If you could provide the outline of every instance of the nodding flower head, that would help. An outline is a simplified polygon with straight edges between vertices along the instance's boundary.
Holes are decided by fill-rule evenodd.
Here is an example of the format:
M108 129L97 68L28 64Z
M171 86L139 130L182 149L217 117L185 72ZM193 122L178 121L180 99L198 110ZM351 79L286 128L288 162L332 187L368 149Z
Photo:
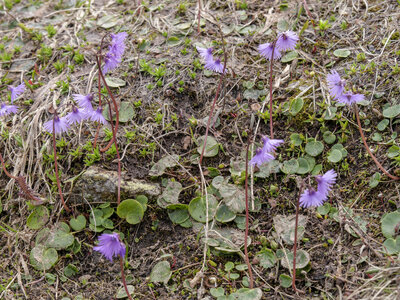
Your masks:
M77 108L79 107L73 106L72 111L67 115L66 116L67 121L69 125L72 125L76 123L79 123L88 118L87 113L82 109Z
M348 105L352 105L353 103L357 103L365 99L364 95L360 94L358 94L344 93L337 98L336 101L340 103L344 103Z
M22 83L16 87L10 86L8 86L8 88L11 92L11 103L19 97L25 90L25 83Z
M223 73L224 71L224 66L219 59L215 59L217 60L210 60L207 62L206 63L204 67L209 70L213 71L217 73ZM226 70L225 68L225 72L226 74Z
M5 116L6 116L13 113L13 114L17 113L18 109L18 107L14 105L6 105L5 103L1 103L0 106L0 117Z
M304 208L320 206L328 199L329 192L331 191L333 185L336 181L337 173L333 169L328 171L324 175L320 175L316 176L316 180L318 183L318 187L316 191L312 188L306 189L303 193L300 198L300 206L304 207Z
M43 126L46 131L50 133L53 133L53 121L54 123L54 134L60 134L68 131L70 127L66 118L67 117L61 117L61 118L57 115L55 115L53 119L44 123Z
M98 246L93 247L93 250L99 252L112 262L114 256L118 257L118 255L124 258L126 250L125 244L121 241L118 233L114 233L110 234L104 234L100 235L98 239L99 241Z
M262 148L256 150L256 154L254 156L250 161L249 164L253 166L256 165L260 166L263 164L275 159L274 155L272 154L280 144L284 142L283 140L269 139L268 137L264 136L262 140L264 144Z
M97 122L101 124L107 124L107 122L103 115L102 114L103 109L100 107L98 107L98 109L90 114L90 120Z
M89 111L93 111L92 101L93 99L93 95L89 94L85 96L80 94L73 94L72 96L78 106L84 109Z
M212 52L213 52L213 48L204 48L198 47L196 48L200 55L203 59L205 62L212 61L213 61L213 57Z
M263 56L268 60L271 60L273 54L273 59L278 59L281 57L281 53L279 49L273 44L275 43L267 43L259 45L258 49L259 53ZM275 50L274 48L275 46Z
M125 45L124 41L127 36L127 32L122 32L115 34L111 34L112 40L109 47L109 50L105 56L105 63L103 69L103 73L105 74L110 71L113 70L118 67L121 62L125 49Z
M327 75L327 79L330 95L335 98L337 98L341 96L343 94L346 83L346 81L340 77L340 76L336 70L332 70L330 74Z
M276 48L282 51L294 50L299 38L295 32L291 31L286 31L279 34L276 43Z

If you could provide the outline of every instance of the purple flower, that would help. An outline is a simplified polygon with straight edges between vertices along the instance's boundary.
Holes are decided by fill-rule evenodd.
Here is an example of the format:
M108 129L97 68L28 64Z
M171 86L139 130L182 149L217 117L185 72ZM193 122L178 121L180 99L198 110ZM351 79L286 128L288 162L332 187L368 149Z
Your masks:
M364 95L360 94L358 94L344 93L337 98L336 101L340 103L344 103L348 105L353 105L351 104L359 102L365 99Z
M337 98L341 96L343 94L346 81L341 79L340 75L338 74L336 70L332 70L330 74L327 75L327 78L328 86L330 90L330 95L335 98Z
M103 109L100 106L97 110L92 112L90 116L90 120L96 122L100 123L101 124L107 124L107 122L103 115L102 114Z
M276 43L276 48L281 51L294 50L299 38L295 32L291 31L287 31L279 34Z
M8 87L11 92L11 103L19 97L25 90L25 83L22 83L16 87L10 86L8 86Z
M17 113L18 109L18 107L14 105L7 105L4 103L3 102L0 106L0 117L8 115L12 113Z
M105 234L100 235L98 239L99 241L98 245L93 248L94 251L98 251L99 252L112 262L113 256L118 256L118 255L124 258L126 250L126 248L124 244L120 239L120 237L118 233L107 234L103 233Z
M274 51L273 50L273 43L267 43L259 45L258 50L260 54L266 58L266 59L271 60L272 56L272 51L274 52L273 59L279 59L281 56L280 50L275 47Z
M329 192L330 192L333 185L336 181L337 173L333 169L328 171L323 175L319 175L315 177L318 183L318 187L316 191L311 188L304 191L300 198L300 206L305 208L319 206L323 204L327 200Z
M118 67L118 66L121 62L123 54L125 50L125 46L124 41L127 36L127 32L120 32L122 33L115 34L111 34L112 39L111 44L110 44L108 53L105 56L105 63L103 69L103 73L106 74L107 72L112 70Z
M249 164L253 166L256 165L260 166L264 163L266 163L275 159L275 158L271 152L274 152L279 145L285 141L281 140L269 139L269 138L265 136L261 139L264 143L264 144L262 149L257 149L256 152L255 156L250 160Z
M196 48L200 55L203 59L206 62L215 60L214 59L212 54L213 48L204 48L198 47Z
M223 73L224 69L224 66L219 59L213 60L214 59L207 61L204 67L209 70L212 71L219 73ZM225 68L225 72L226 74L226 70Z
M76 123L80 123L81 121L86 119L88 118L88 114L82 109L80 109L75 106L73 106L72 111L67 115L66 116L67 121L69 125L72 125Z
M67 132L70 127L65 117L60 118L56 115L57 116L54 116L53 120L48 121L42 125L47 132L52 133L53 133L53 121L54 123L55 134L64 133L62 132Z
M73 98L81 108L91 111L93 110L92 102L93 98L94 97L90 94L89 94L85 96L78 94L73 94L72 96Z

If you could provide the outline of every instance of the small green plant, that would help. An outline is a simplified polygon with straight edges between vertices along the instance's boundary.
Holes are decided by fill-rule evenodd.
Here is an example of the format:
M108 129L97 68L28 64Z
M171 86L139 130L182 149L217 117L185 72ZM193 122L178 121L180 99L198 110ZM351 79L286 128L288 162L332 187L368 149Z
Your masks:
M13 52L9 52L5 51L1 53L0 56L0 61L7 62L11 61L11 60L13 56Z
M151 74L152 70L151 72L151 67L149 63L144 59L141 59L139 60L140 72L145 72Z
M319 30L324 31L331 27L331 25L330 25L328 20L324 21L325 20L319 20L319 25L318 23Z
M166 68L164 64L159 67L155 69L152 75L156 77L157 80L163 77L166 73Z
M100 161L101 157L99 148L98 147L94 149L93 148L93 152L88 154L87 155L84 159L85 164L86 166L90 166L94 164L95 162Z
M73 58L76 64L82 64L84 61L84 55L82 54L78 51L76 51Z
M61 74L62 72L65 68L65 62L60 62L62 61L56 60L58 61L54 63L53 66L56 70L58 74Z
M57 32L53 25L49 24L50 25L46 26L46 30L48 34L49 38L52 38Z
M69 83L64 81L65 80L61 80L61 81L56 82L56 86L60 88L60 91L62 95L68 94L69 90Z
M21 52L22 46L14 46L14 53L16 54L20 54Z
M45 44L41 44L41 47L38 52L38 58L44 63L49 61L53 53L53 51L51 47L47 47Z
M348 27L348 23L345 21L344 20L341 24L341 28L342 30L346 30Z
M247 4L246 0L235 0L236 8L242 10L246 10L248 8L248 4Z
M186 13L187 9L187 2L185 1L181 2L178 5L177 10L178 14L184 15Z
M361 53L358 53L356 58L357 62L361 62L365 60L366 58L366 56L364 52L359 52Z

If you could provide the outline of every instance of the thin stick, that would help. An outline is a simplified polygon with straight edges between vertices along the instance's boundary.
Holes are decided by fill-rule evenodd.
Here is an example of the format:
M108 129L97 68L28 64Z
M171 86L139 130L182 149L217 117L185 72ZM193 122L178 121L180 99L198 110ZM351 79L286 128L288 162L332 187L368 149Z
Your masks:
M272 92L273 69L274 53L276 41L274 41L273 44L271 57L270 68L270 77L269 86L270 104L269 110L270 120L270 138L272 139L274 138L273 127L272 107L273 103L272 95L273 91Z
M249 215L248 194L248 166L249 162L248 161L248 157L249 147L251 142L251 138L249 137L246 150L246 159L245 180L245 198L246 218L245 228L244 247L245 257L246 263L248 267L249 273L249 286L252 290L254 281L253 277L252 270L249 260L248 254L247 245L249 226Z
M0 161L2 165L2 167L5 173L9 178L14 179L15 179L16 181L17 177L10 174L7 170L5 166L5 163L3 158L1 154L0 155Z
M55 122L53 117L53 125L52 123L53 129L53 134L52 132L53 138L53 151L54 155L55 171L56 178L58 190L62 204L64 208L67 212L71 212L70 208L66 205L61 188L61 187L58 170L57 153L56 146L55 127ZM55 118L57 116L56 114Z
M133 300L131 296L127 287L124 271L123 260L122 256L118 256L120 257L121 276L122 280L125 290L126 293L128 298L130 299L128 300Z
M357 106L358 105L354 104L354 112L356 116L358 126L361 137L364 145L368 153L375 163L380 170L390 178L394 180L400 180L400 177L399 177L392 175L386 171L386 170L378 161L369 148L365 137L362 129L360 120Z

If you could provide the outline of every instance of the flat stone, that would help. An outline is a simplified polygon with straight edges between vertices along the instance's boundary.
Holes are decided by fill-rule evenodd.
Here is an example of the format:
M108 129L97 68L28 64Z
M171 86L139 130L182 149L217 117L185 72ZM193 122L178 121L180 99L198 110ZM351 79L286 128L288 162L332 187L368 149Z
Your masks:
M79 201L83 197L90 202L101 202L108 201L112 202L117 201L118 175L118 172L105 170L98 167L93 166L80 176L73 189L74 198ZM122 173L121 176L121 201L130 198L134 198L138 195L145 195L149 198L155 198L161 194L161 189L159 184L136 179L127 179L126 174Z

